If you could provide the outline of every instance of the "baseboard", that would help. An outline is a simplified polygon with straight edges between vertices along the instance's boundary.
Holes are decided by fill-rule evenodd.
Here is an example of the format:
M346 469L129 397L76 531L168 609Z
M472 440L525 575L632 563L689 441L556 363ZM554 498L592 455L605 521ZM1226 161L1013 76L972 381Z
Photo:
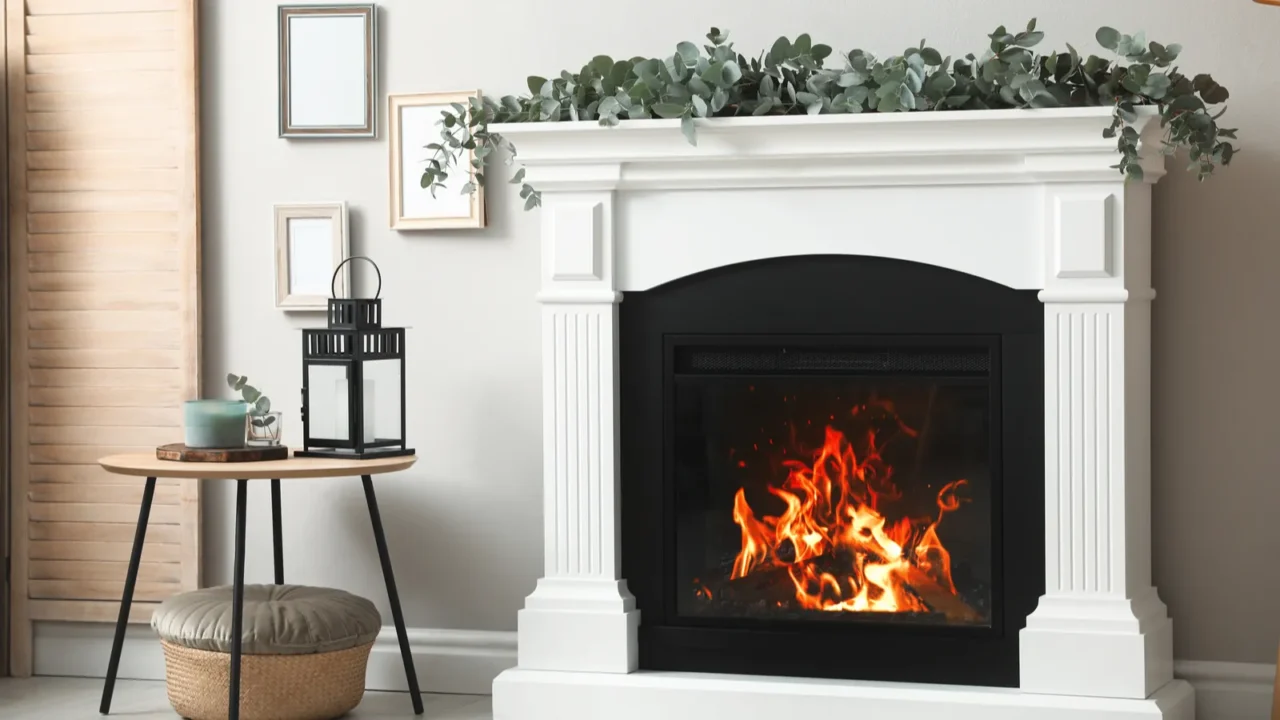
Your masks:
M1271 664L1180 660L1175 662L1175 676L1191 683L1196 691L1196 720L1265 720L1271 713L1273 688L1276 675L1276 666Z
M40 676L103 677L108 664L114 628L109 624L40 621L33 624L33 674ZM127 630L118 673L120 679L164 679L164 662L160 644L154 631L147 625L130 625Z
M492 683L499 673L516 665L516 632L417 628L407 628L407 635L422 691L434 692L487 695L491 693ZM366 683L369 689L380 690L407 691L407 683L395 629L384 627L377 639L370 657Z
M486 695L490 693L493 679L501 672L516 665L516 632L408 628L407 635L421 689L425 692ZM37 622L33 638L34 674L48 676L103 677L108 663L112 638L112 627L104 624ZM155 634L149 627L134 625L129 628L122 654L118 678L160 680L164 678L163 656ZM384 627L377 638L369 660L366 684L370 690L406 691L407 683L394 627Z
M504 670L516 666L516 632L409 628L407 634L421 688L428 692L490 694L493 679ZM1175 675L1190 682L1196 688L1197 720L1264 720L1270 713L1276 665L1185 660L1175 662ZM35 675L102 677L109 657L112 629L109 625L43 622L34 624L34 671ZM134 679L163 679L163 657L153 631L145 626L130 626L122 656L119 677ZM369 689L401 691L408 689L394 628L384 627L377 639L370 658L367 679Z

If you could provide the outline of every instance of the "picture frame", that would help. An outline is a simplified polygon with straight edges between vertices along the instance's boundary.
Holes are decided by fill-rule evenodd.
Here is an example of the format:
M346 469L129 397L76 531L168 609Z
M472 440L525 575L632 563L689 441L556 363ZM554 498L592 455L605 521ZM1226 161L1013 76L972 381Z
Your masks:
M389 164L390 228L400 231L443 229L478 229L486 226L484 187L479 185L471 195L462 195L461 188L469 181L475 182L475 170L471 164L475 151L462 151L443 188L434 195L420 184L423 169L433 153L424 146L440 140L439 126L440 112L454 103L466 104L481 95L479 90L455 92L402 94L389 95L388 110L390 160Z
M377 13L375 4L314 4L310 5L282 5L278 7L279 136L283 138L376 138L377 118Z
M341 264L349 255L348 216L346 202L278 204L273 206L274 216L276 286L276 307L286 311L325 311L334 272L340 265L341 270L332 285L335 298L348 297L350 285L350 264Z

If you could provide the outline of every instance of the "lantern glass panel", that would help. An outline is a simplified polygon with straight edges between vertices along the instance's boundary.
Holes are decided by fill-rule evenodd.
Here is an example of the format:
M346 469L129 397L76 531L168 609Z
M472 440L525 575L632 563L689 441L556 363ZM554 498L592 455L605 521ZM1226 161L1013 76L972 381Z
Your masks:
M373 438L381 442L391 441L403 442L402 427L402 383L401 372L403 363L402 359L377 359L362 362L365 387L365 430L366 442L371 442Z
M348 377L350 364L307 364L307 407L309 436L314 441L347 441L350 437L349 425L347 424L348 408L347 394L349 387Z

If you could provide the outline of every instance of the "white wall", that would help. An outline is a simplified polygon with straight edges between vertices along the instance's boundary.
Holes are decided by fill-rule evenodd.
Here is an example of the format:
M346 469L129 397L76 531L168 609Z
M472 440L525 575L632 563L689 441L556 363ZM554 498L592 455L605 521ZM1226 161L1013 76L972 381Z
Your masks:
M1205 186L1177 172L1157 186L1154 429L1156 580L1175 620L1176 655L1185 659L1273 663L1280 631L1280 573L1271 557L1280 547L1280 457L1277 367L1280 249L1269 235L1280 220L1280 205L1269 197L1280 182L1280 137L1274 136L1280 11L1242 0L1019 1L903 0L876 3L841 0L778 5L757 0L661 0L624 4L582 0L464 3L388 0L380 5L380 109L387 93L481 89L500 95L524 90L526 76L577 67L599 52L619 57L672 52L677 40L698 40L712 23L728 29L744 53L767 47L778 34L809 33L840 50L858 46L889 55L925 36L943 52L977 51L996 24L1020 25L1036 14L1052 45L1096 49L1092 34L1101 23L1186 45L1185 67L1210 72L1233 91L1228 123L1240 127L1244 151L1233 168ZM422 458L414 471L380 481L382 507L410 627L508 631L541 566L537 214L524 214L503 184L490 194L489 230L401 234L388 230L386 117L380 118L379 140L284 141L276 138L275 3L258 0L206 0L203 13L204 347L206 393L218 394L226 371L247 374L285 410L288 440L298 439L299 327L323 322L316 316L287 316L273 308L271 203L346 199L351 208L353 252L372 254L382 267L388 322L410 325L409 436ZM381 601L384 595L358 481L285 481L286 562L290 581L340 586ZM206 491L206 579L215 583L229 580L232 487L211 484ZM252 488L249 577L270 578L269 508L265 486Z

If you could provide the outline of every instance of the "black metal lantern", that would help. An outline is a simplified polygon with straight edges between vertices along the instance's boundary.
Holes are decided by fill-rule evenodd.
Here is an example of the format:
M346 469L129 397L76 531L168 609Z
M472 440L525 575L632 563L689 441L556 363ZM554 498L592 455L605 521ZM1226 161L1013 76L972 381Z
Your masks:
M345 259L334 272L331 294L336 296L335 286L338 273L345 264L357 259L369 262L377 273L378 289L373 299L340 299L332 296L327 303L327 329L303 329L303 376L302 399L303 449L294 454L303 457L337 457L362 459L409 455L416 452L405 443L405 329L382 327L381 275L376 263L366 257L356 256Z

